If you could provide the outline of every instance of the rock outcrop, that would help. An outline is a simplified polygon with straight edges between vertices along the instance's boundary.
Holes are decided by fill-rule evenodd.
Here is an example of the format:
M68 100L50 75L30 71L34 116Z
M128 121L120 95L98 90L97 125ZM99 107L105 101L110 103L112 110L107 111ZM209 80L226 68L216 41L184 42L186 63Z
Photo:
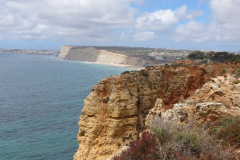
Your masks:
M203 93L195 90L202 88L205 83L211 80L211 78L217 75L220 75L223 69L228 68L233 70L240 66L237 64L215 64L213 65L206 65L187 67L178 67L178 68L166 66L154 67L149 67L144 70L128 72L122 75L106 78L93 87L91 92L84 102L85 102L79 122L79 127L78 140L79 146L78 150L74 156L74 160L89 160L93 159L100 160L104 160L108 158L113 154L121 151L122 146L128 145L131 140L138 138L140 133L147 128L151 117L160 116L168 109L173 108L173 105L185 99L202 95ZM189 115L192 108L180 106L176 112L182 121L186 120ZM204 111L204 107L213 106L209 104L201 104L200 110ZM203 96L208 95L208 91ZM185 108L187 110L181 110L181 108ZM198 108L200 104L194 107ZM201 113L197 114L201 117Z
M202 88L196 90L194 95L185 100L181 103L175 104L173 108L163 113L163 118L170 120L175 120L181 122L187 122L189 118L194 120L199 123L204 122L212 122L222 117L229 116L235 116L240 115L240 83L233 83L239 81L231 75L226 75L224 76L219 76L204 84Z

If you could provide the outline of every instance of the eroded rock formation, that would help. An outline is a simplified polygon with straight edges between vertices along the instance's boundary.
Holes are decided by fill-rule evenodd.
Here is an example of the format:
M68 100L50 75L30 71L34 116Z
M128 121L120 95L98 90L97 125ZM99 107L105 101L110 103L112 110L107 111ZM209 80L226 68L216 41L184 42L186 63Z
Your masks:
M205 84L204 84L202 88L195 91L195 94L182 102L174 105L173 109L171 109L163 113L163 117L170 120L170 119L182 122L186 122L189 118L193 120L193 119L200 123L203 122L212 122L222 117L229 116L235 116L240 115L240 85L239 80L235 78L230 74L223 76L218 76Z
M79 127L78 140L79 146L78 150L74 156L74 160L90 160L94 159L99 160L104 160L110 157L111 155L120 151L122 146L128 145L131 140L138 138L140 133L147 128L150 118L156 116L161 116L165 111L165 110L173 108L173 105L182 100L190 97L196 94L196 90L201 88L206 82L210 81L213 76L220 75L223 68L235 69L240 66L237 64L217 64L213 65L206 65L187 67L174 67L167 66L153 67L149 67L144 70L139 71L127 72L121 75L106 78L93 87L91 93L85 100L85 102L79 122ZM182 111L181 119L183 119L189 116L184 113L188 111ZM180 111L177 112L181 115Z

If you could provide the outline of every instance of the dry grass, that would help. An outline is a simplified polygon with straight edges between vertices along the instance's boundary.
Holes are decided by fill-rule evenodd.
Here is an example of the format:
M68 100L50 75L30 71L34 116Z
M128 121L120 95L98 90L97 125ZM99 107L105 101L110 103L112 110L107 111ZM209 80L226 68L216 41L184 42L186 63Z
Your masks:
M131 142L129 149L125 151L119 156L115 157L114 160L239 160L239 157L233 153L233 147L223 147L223 140L217 141L211 136L208 129L201 127L196 126L194 122L192 121L185 125L179 125L172 121L166 121L161 118L157 118L152 121L151 126L151 132L144 132L142 138L138 140Z

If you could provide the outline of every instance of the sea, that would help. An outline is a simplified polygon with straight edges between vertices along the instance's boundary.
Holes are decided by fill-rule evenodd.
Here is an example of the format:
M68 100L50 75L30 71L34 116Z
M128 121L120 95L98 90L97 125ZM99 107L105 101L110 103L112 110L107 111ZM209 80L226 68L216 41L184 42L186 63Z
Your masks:
M119 67L96 64L90 64L73 61L64 60L53 56L37 55L7 54L0 54L0 160L71 160L78 147L77 139L78 127L78 122L81 111L84 105L84 100L90 92L92 86L97 84L100 80L108 76L120 74L125 71L130 69Z

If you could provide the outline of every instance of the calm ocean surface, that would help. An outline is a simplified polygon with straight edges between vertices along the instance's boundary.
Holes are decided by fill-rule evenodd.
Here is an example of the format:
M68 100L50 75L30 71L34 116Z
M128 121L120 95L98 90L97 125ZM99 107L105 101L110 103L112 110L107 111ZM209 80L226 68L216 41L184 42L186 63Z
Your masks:
M55 159L60 160L71 160L78 147L77 140L78 124L77 124L83 105L83 101L90 92L91 86L96 85L98 81L108 76L119 74L127 69L123 68L102 65L88 64L63 60L53 57L48 56L30 55L4 54L0 54L0 160L40 160L44 159L51 160Z

